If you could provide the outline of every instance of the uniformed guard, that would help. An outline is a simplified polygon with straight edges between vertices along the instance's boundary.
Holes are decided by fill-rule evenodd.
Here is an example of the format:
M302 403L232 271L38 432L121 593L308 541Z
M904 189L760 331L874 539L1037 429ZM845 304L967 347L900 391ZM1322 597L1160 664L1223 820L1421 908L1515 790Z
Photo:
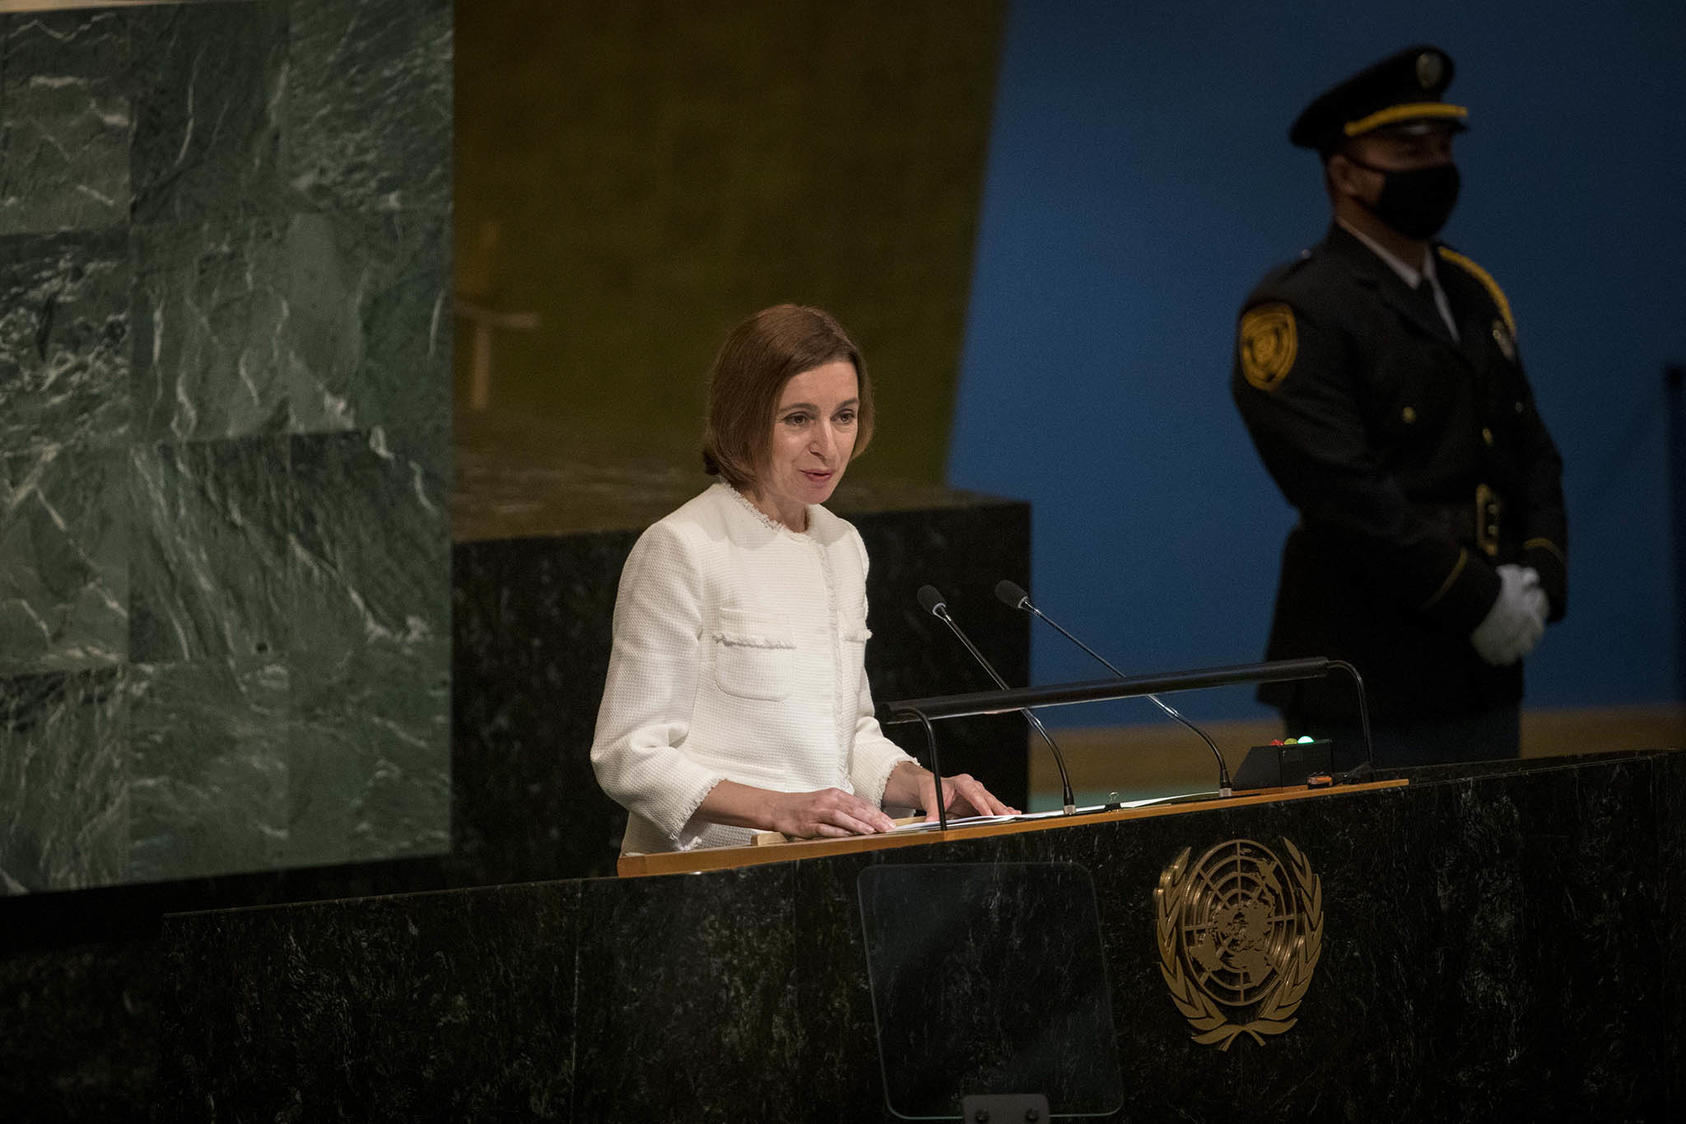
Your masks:
M1292 124L1290 141L1319 153L1334 219L1323 242L1269 273L1246 299L1239 321L1231 391L1264 464L1300 516L1285 545L1268 656L1345 658L1360 669L1368 689L1378 766L1516 756L1523 659L1567 608L1566 524L1559 454L1538 412L1520 361L1516 325L1504 294L1485 269L1435 238L1456 203L1460 181L1451 142L1465 127L1469 111L1442 98L1454 72L1451 58L1433 46L1417 46L1384 59L1317 97ZM1331 680L1266 685L1259 697L1282 710L1289 733L1333 737L1350 745L1358 728L1356 702L1350 683Z

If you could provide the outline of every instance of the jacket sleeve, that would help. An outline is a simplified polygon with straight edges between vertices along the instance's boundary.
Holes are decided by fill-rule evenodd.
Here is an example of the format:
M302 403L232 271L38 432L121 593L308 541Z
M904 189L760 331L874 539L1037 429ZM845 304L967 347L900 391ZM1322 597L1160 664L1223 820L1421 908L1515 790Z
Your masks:
M1567 608L1567 517L1561 483L1562 459L1542 419L1516 351L1516 325L1508 300L1492 275L1465 256L1442 245L1439 255L1473 281L1487 298L1495 332L1509 333L1510 346L1504 350L1507 361L1513 364L1516 381L1514 431L1517 479L1513 497L1519 517L1524 561L1540 574L1542 587L1550 602L1550 621L1562 620Z
M1531 388L1524 382L1525 391L1518 403L1517 434L1519 455L1522 547L1525 561L1541 575L1541 585L1550 602L1550 622L1561 620L1567 611L1568 551L1566 507L1561 485L1562 458L1536 408Z
M898 764L916 760L885 736L874 715L874 704L863 672L860 693L860 703L850 764L851 783L855 794L881 808L888 778Z
M635 545L623 569L614 610L612 650L591 753L593 768L604 791L629 811L653 824L680 850L695 844L701 825L690 820L709 791L726 777L693 761L681 748L688 734L702 653L702 578L696 561L674 529L659 523L648 529Z
M1267 470L1308 526L1338 532L1381 588L1391 590L1403 609L1422 614L1449 631L1465 635L1479 624L1496 599L1501 584L1494 570L1418 514L1396 482L1385 472L1368 442L1355 371L1358 360L1343 334L1296 305L1274 302L1274 322L1287 325L1274 345L1278 364L1264 377L1247 362L1248 318L1244 313L1232 375L1232 395ZM1291 356L1283 371L1280 356Z
M865 644L859 646L860 666L854 668L859 684L854 732L849 767L851 785L856 795L881 808L888 776L898 764L916 760L885 736L875 716L875 709L864 665ZM860 555L863 584L868 567L868 560L864 545L856 532L852 534ZM863 620L865 620L863 592Z

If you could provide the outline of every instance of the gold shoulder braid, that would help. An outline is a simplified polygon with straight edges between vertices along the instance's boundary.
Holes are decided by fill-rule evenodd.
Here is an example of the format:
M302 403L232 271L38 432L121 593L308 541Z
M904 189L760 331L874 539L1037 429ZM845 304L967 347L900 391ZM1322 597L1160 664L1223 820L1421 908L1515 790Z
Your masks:
M1505 326L1511 337L1515 337L1516 327L1513 315L1505 294L1490 273L1469 258L1444 246L1438 246L1438 254L1442 259L1458 266L1481 283L1495 303L1504 321Z
M1240 321L1238 347L1242 373L1250 385L1262 391L1273 391L1291 371L1297 355L1297 333L1293 311L1288 304L1277 302L1254 307L1245 313Z

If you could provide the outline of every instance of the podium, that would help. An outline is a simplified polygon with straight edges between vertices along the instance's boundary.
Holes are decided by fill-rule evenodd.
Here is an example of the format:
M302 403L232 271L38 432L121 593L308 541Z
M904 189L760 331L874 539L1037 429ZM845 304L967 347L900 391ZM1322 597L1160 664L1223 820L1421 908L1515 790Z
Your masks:
M1109 811L1086 811L1070 816L1015 817L1006 821L909 834L887 834L824 839L795 840L740 847L623 855L616 862L619 877L632 878L663 874L696 873L846 855L888 852L943 843L972 842L1003 836L1075 829L1204 811L1217 811L1397 788L1410 783L1404 776L1330 788L1295 787L1255 791L1224 798L1204 794L1191 802L1161 802Z
M871 941L862 923L861 875L882 867L1053 864L1081 871L1091 885L1105 980L1074 963L1057 983L1069 993L1099 982L1110 1010L1122 1107L1102 1119L1660 1119L1682 1110L1683 974L1678 957L1686 892L1686 754L1661 750L1414 771L1359 787L1252 794L1223 800L922 834L643 858L638 877L574 880L170 917L163 935L173 982L170 1075L184 1118L201 1118L206 1103L239 1118L662 1120L893 1120L881 1058ZM977 1027L929 1025L930 1049L964 1057ZM1000 984L970 970L955 974L959 998Z

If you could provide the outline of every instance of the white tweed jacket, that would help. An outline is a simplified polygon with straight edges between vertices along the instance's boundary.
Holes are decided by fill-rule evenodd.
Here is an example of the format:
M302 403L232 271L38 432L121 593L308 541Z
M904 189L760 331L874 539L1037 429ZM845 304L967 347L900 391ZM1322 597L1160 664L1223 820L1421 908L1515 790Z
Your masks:
M888 776L897 763L912 758L884 736L876 720L865 671L867 555L853 526L819 506L809 506L809 531L800 535L771 520L727 484L719 482L643 532L624 566L614 611L613 645L590 758L602 788L631 813L621 850L632 853L746 844L753 831L692 820L707 793L722 779L779 791L807 791L835 786L880 804Z

